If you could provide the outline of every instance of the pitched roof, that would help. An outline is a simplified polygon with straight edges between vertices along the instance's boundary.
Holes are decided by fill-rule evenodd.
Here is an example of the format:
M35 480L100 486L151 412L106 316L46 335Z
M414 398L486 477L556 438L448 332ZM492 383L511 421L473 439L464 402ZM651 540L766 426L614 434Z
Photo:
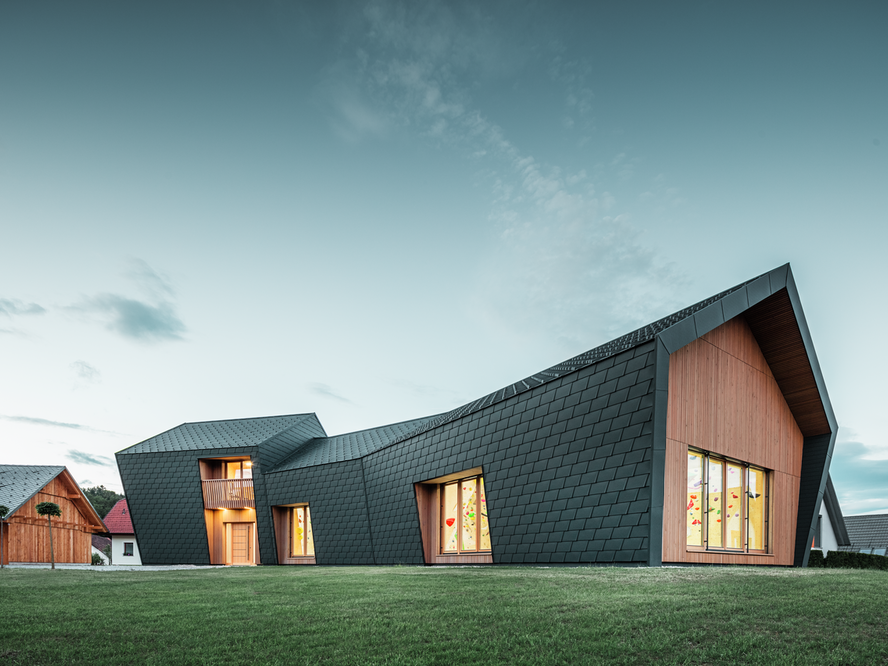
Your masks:
M126 499L121 499L111 509L104 519L104 522L110 534L134 534L134 531Z
M376 451L394 442L396 438L419 427L436 417L432 416L335 436L312 439L271 471L275 472L355 459Z
M630 349L660 337L670 354L741 313L755 314L763 301L783 289L792 279L789 263L742 283L597 347L453 410L430 419L390 443L397 443L479 411L489 406ZM780 308L778 326L786 326L787 308L796 325L789 340L782 336L775 340L784 358L776 360L764 344L770 341L755 331L763 327L755 321L750 322L768 360L777 379L803 432L816 430L825 431L834 420L801 310L787 298L769 301L770 306ZM799 381L800 376L807 393L802 394L798 385L788 387L788 381ZM787 358L792 363L784 369L777 366L781 363L786 364ZM804 419L812 419L810 427ZM800 363L811 367L799 368Z
M850 545L853 550L876 548L888 548L888 514L875 514L873 515L847 516L844 519L850 541Z
M257 446L285 436L286 431L296 428L309 418L317 422L315 415L309 413L267 417L186 423L120 451L117 455L230 448ZM316 434L324 434L322 430Z
M104 537L93 534L91 538L92 547L93 547L100 551L104 551L106 547L111 545L111 539L107 537Z
M64 466L0 465L0 505L8 506L9 512L7 518L11 516L29 500L51 481L66 469Z
M563 375L576 371L624 351L653 340L658 334L701 311L720 300L763 277L759 276L674 313L613 340L505 387L465 405L435 417L402 436L395 441L402 441L500 402L511 397L552 381Z

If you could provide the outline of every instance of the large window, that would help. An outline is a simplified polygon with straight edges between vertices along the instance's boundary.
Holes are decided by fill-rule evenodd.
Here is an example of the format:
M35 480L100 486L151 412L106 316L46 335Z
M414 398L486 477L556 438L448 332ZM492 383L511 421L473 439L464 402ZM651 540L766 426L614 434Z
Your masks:
M306 504L305 506L290 507L289 513L290 539L289 552L291 557L314 557L315 553L309 508Z
M441 553L445 554L490 552L491 545L483 478L479 475L442 484L440 492L441 502Z
M689 449L688 456L686 509L687 545L690 549L718 550L765 553L768 547L768 475L765 470L747 464L726 459L706 452Z

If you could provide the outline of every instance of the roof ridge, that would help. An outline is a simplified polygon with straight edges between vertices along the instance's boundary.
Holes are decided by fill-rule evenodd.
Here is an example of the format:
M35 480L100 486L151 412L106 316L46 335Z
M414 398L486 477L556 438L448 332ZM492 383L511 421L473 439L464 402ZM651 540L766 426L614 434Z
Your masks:
M286 418L298 416L303 418L317 414L314 412L308 412L306 413L299 413L280 415L272 415L257 417L231 418L229 419L214 419L202 421L190 422L184 422L177 427L181 427L181 425L199 425L213 423L219 423L245 421L251 421L278 418Z
M307 451L316 445L320 450L325 442L347 442L349 438L359 441L345 444L344 448L351 448L351 453L341 460L322 461L314 464L325 464L363 458L369 454L386 448L396 441L398 433L393 433L386 436L381 433L415 422L425 421L436 416L414 418L356 431L349 432L331 436L312 438L290 454L267 473L281 472L296 468L289 466L302 455L316 455L316 452ZM369 450L355 454L353 446L365 445ZM375 440L379 443L367 445L367 440Z
M314 438L317 439L333 439L349 435L378 430L399 425L413 421L419 420L425 418L432 418L447 413L445 412L440 414L432 415L428 417L421 417L406 419L400 421L363 429L342 433L335 435L328 435L322 438Z
M292 422L281 428L271 435L265 437L252 446L263 444L303 422L310 417L314 417L323 432L323 427L320 423L315 412L306 412L283 415L210 420L206 421L186 422L180 424L155 435L142 440L115 453L118 455L128 455L142 452L133 450L155 440L159 441L165 436L170 436L177 430L188 427L199 427L222 426L228 424L243 424L247 428L246 424L273 419L291 419Z
M439 416L392 441L391 444L399 443L442 425L500 402L506 399L507 389L512 389L513 393L509 397L522 393L599 362L652 340L662 331L692 316L699 311L788 264L784 264L691 305L663 317L566 360L556 364L454 409Z

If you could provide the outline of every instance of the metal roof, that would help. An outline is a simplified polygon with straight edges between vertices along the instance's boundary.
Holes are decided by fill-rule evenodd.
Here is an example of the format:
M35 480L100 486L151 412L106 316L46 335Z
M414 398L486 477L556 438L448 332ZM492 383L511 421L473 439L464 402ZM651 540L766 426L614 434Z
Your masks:
M7 518L11 517L17 510L41 490L51 481L67 468L63 466L0 465L0 505L8 506L9 512Z
M279 416L186 423L120 451L117 455L182 451L257 446L270 440L310 418L315 418L313 413Z
M433 418L395 440L402 441L439 426L453 421L541 385L552 381L560 377L652 340L660 333L699 312L734 292L758 280L761 276L754 278L615 339L507 386L472 402Z
M310 441L270 472L275 472L355 459L376 451L392 443L400 436L416 429L436 417L432 416L330 437L317 438Z

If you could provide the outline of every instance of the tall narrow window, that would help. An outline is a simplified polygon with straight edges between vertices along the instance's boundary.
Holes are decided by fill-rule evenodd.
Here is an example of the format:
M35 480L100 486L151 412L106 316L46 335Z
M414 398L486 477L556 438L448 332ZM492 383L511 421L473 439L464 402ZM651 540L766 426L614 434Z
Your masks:
M481 475L448 483L441 485L441 553L473 553L491 550L490 536L483 480Z
M766 523L766 508L765 497L766 475L763 470L749 467L748 472L747 492L748 514L748 550L764 551L766 547L765 529Z
M291 507L290 514L290 557L314 557L315 553L309 507L303 506Z
M703 530L702 513L704 492L703 483L703 454L689 450L688 455L687 510L687 546L703 547Z
M724 550L747 552L767 552L768 512L768 475L765 470L743 463L727 460L702 451L688 450L686 523L687 527L687 546L691 549Z

